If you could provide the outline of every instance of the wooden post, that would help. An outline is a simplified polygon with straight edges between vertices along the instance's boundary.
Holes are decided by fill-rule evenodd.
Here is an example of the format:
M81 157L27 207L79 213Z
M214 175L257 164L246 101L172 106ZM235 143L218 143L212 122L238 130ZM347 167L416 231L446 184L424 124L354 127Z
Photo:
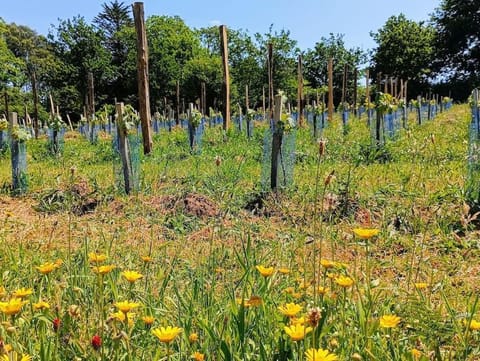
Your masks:
M301 128L304 124L304 117L303 110L304 112L303 99L303 77L302 56L298 54L298 67L297 71L298 81L297 98L298 124Z
M358 75L358 71L356 67L354 70L354 75L353 94L353 101L354 111L354 115L357 116L357 89Z
M266 118L266 102L265 91L265 87L263 87L262 90L262 96L263 112L263 120L267 119Z
M384 88L384 93L387 94L388 92L388 76L385 77Z
M151 116L150 109L149 83L148 46L144 18L144 9L143 2L135 2L133 5L133 11L135 23L135 27L137 36L137 74L139 102L139 110L141 121L144 154L150 154L153 148L153 144L150 123Z
M421 111L422 105L422 98L419 94L419 96L417 96L418 108L418 124L421 125L422 123L422 109Z
M344 65L344 66L342 82L342 91L341 102L343 108L345 102L346 88L346 80L347 68L347 64Z
M176 82L176 103L175 101L176 111L175 118L177 126L180 124L180 84L178 79Z
M271 188L273 191L277 191L278 183L277 185L278 173L278 165L280 156L283 134L283 130L277 126L281 118L282 110L282 102L281 95L277 95L275 101L275 110L273 120L272 148L271 159Z
M274 116L274 98L273 77L273 44L269 42L268 47L267 67L268 69L268 82L269 90L268 94L270 119L272 120Z
M206 84L205 82L201 82L201 112L204 117L207 113L206 104Z
M245 88L245 100L246 114L248 114L249 106L249 92L248 85L246 85Z
M369 80L370 82L369 75L369 69L366 69L366 96L367 112L369 107L370 101L370 95Z
M378 110L377 109L376 115L375 134L375 138L377 147L381 147L381 128L383 120L383 113ZM377 96L376 94L377 99L377 103L378 105L379 98L379 94L381 91L381 73L378 73L377 76Z
M87 80L88 86L88 90L87 94L88 100L88 117L90 121L93 121L95 116L95 110L94 89L94 82L93 73L89 71ZM52 115L56 112L52 110Z
M223 129L226 131L230 126L230 81L228 59L228 48L227 29L225 25L221 25L219 28L220 34L220 38L221 52L223 68L223 84L222 88L223 92Z
M10 112L9 111L9 102L7 89L5 87L4 94L5 110L5 116L8 118Z
M116 103L117 123L117 131L119 146L119 151L122 164L122 169L124 178L124 182L125 190L126 194L130 194L133 189L133 181L132 170L130 162L129 151L129 147L127 135L127 131L123 120L124 104L122 103Z
M32 81L33 103L34 107L33 120L33 125L35 137L37 140L39 135L38 112L38 98L37 89L36 74L34 70L32 73Z
M334 103L333 100L333 58L330 58L328 64L328 93L329 91L328 100L328 119L331 123L333 120Z
M407 79L404 83L404 96L406 103L408 100L408 91L407 93L408 86L407 88L408 84L408 80Z

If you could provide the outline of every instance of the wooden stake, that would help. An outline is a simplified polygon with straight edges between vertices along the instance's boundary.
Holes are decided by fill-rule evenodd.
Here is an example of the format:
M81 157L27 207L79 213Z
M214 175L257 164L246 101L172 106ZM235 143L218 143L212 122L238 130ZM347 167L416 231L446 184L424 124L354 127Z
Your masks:
M227 29L225 25L221 25L219 28L220 36L221 53L222 57L223 71L223 84L222 88L223 92L223 129L226 131L230 126L230 81L228 59L228 48Z
M303 112L304 108L303 103L303 77L302 60L302 56L298 54L298 66L297 73L298 79L297 100L298 122L299 127L303 127L304 120L304 116Z
M32 76L31 83L32 81L33 102L34 107L33 120L34 134L36 139L38 139L39 134L38 113L39 112L38 105L38 97L37 90L36 75L35 71L32 72Z
M93 73L89 72L88 75L88 117L90 121L93 121L95 117L95 110L94 89L94 82Z
M278 165L281 148L283 134L282 129L277 126L281 118L282 110L282 102L281 95L277 95L275 101L275 108L273 120L274 123L273 128L272 142L271 165L271 190L276 191L278 186L277 182L278 174Z
M273 76L273 44L269 42L268 47L267 67L268 73L268 82L269 90L268 94L270 119L273 119L274 115L274 97Z
M248 85L245 85L245 102L246 110L246 114L248 114L249 106L249 92Z
M328 64L328 93L329 91L328 100L328 119L329 121L333 121L334 104L333 99L333 58L330 58Z
M69 126L71 131L73 131L73 126L70 118L68 112L67 115L66 115Z
M366 96L367 112L369 107L370 101L370 94L369 81L370 83L369 74L369 69L367 69L366 72Z
M176 82L176 103L175 101L176 110L175 119L177 126L180 124L180 84L178 79Z
M4 94L5 110L5 115L8 119L9 115L9 102L7 89L5 87Z
M141 121L144 154L150 154L153 148L153 144L150 123L151 116L150 109L149 82L148 49L148 45L147 41L144 17L144 9L143 2L135 2L133 5L133 11L135 23L135 27L137 36L137 70L138 84L139 106L139 110Z
M124 104L122 103L116 103L117 123L117 133L118 137L120 158L121 158L125 189L126 194L130 194L133 189L133 182L132 171L129 154L129 148L127 135L127 131L123 120Z
M354 70L354 75L353 94L353 99L354 115L357 116L357 89L358 75L358 71L356 67Z

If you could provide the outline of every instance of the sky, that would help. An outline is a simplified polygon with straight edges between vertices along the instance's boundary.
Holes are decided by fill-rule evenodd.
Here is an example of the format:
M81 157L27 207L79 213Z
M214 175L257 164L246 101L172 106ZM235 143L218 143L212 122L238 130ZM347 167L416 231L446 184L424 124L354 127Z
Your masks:
M303 50L314 47L316 42L332 33L345 35L344 39L347 47L357 47L367 50L375 47L375 43L370 36L370 32L378 30L390 16L403 13L410 19L418 21L428 20L430 15L439 4L441 0L404 0L400 1L378 0L287 0L201 0L144 0L145 15L178 15L191 27L201 27L224 24L231 28L248 30L252 34L257 32L266 33L272 23L274 30L289 29L292 38L298 41L298 46ZM58 19L67 19L77 15L83 15L87 21L91 21L102 9L101 5L110 0L0 0L0 16L6 21L29 26L41 34L46 35L53 24L58 24Z

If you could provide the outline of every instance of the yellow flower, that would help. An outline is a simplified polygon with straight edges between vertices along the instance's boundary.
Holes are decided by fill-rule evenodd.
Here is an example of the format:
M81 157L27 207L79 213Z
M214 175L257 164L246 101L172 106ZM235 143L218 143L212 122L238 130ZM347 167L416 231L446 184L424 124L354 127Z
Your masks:
M426 289L429 285L430 284L423 282L419 282L421 283L415 283L415 288L418 290Z
M94 263L99 263L104 262L107 258L108 257L104 254L92 252L91 252L88 254L89 262Z
M117 302L115 303L115 307L120 311L124 313L127 313L134 309L139 307L141 305L138 303L127 301L120 301L122 302Z
M411 353L413 357L414 360L418 360L421 357L422 353L420 350L413 348L411 351Z
M153 258L151 256L145 255L146 256L141 256L141 259L144 260L142 261L146 263L153 262Z
M7 302L0 302L0 311L3 313L7 315L14 315L18 314L21 310L24 304L24 302L19 298L13 298Z
M124 322L125 318L125 314L123 312L119 311L111 314L110 317L112 319L120 322Z
M302 306L299 305L294 303L287 303L287 304L283 306L279 306L278 308L282 314L288 317L293 317L297 314L302 310Z
M152 325L155 320L155 318L151 316L144 316L143 318L142 316L142 321L148 326Z
M469 326L469 329L474 331L479 330L480 330L480 322L477 321L472 319Z
M256 307L262 305L263 301L261 297L256 295L252 295L248 301L249 306Z
M340 276L336 278L335 277L335 282L340 286L346 288L347 288L351 287L354 283L353 279L347 276Z
M205 359L205 358L204 354L201 353L197 351L193 353L191 357L193 359L196 361L204 361Z
M285 326L284 329L285 331L290 337L293 341L298 341L302 340L305 336L307 334L312 331L312 327L305 327L304 325L296 324L298 325Z
M325 287L321 286L318 287L318 292L320 295L324 295L327 294L327 293L329 289Z
M2 286L0 288L0 297L4 297L6 294L7 293L5 288Z
M125 271L121 273L122 275L128 282L133 283L142 278L143 276L143 275L135 271Z
M320 263L321 265L322 266L327 269L336 267L336 262L324 259L321 259Z
M93 272L98 274L103 275L107 274L114 270L117 267L114 265L103 265L105 266L93 267Z
M304 316L303 316L299 318L295 317L290 318L290 325L304 325L306 322L306 320Z
M375 236L380 232L378 229L360 228L357 228L353 229L354 234L358 237L365 240L369 239Z
M249 299L245 299L237 298L236 301L237 304L244 307L245 308L251 307L250 306Z
M188 338L190 343L192 343L192 344L198 341L199 337L197 333L191 333Z
M169 343L171 342L183 331L182 328L167 326L169 327L163 327L157 328L152 330L152 334L157 337L159 341L165 343Z
M380 319L380 326L384 328L393 328L397 327L401 320L400 317L399 317L395 315L383 315Z
M284 291L285 293L290 294L294 293L295 290L294 287L290 287L292 286L285 288Z
M5 354L1 355L0 357L0 361L30 361L32 360L32 356L26 354L24 355L20 358L18 354L14 351L9 354L11 355Z
M40 310L49 309L50 307L49 303L40 300L38 303L33 303L33 306L34 310Z
M59 267L56 263L48 262L36 267L36 268L40 273L45 275L50 273Z
M272 267L265 267L262 265L257 265L256 268L260 274L264 277L269 277L273 274L274 270L274 268Z
M25 298L33 293L33 290L30 288L21 288L15 291L14 291L12 295L17 298L21 298L21 299Z
M336 355L332 353L331 352L330 354L328 350L309 348L305 353L305 354L307 361L335 361L338 359Z
M290 269L283 267L278 269L279 273L284 274L288 274L290 273Z

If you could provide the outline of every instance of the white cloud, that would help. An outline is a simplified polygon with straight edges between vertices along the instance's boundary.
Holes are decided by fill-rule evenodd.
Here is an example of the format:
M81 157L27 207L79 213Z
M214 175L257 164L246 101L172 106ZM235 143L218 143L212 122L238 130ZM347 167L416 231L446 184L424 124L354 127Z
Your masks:
M222 25L222 22L219 20L210 20L209 23L210 26L218 26Z

